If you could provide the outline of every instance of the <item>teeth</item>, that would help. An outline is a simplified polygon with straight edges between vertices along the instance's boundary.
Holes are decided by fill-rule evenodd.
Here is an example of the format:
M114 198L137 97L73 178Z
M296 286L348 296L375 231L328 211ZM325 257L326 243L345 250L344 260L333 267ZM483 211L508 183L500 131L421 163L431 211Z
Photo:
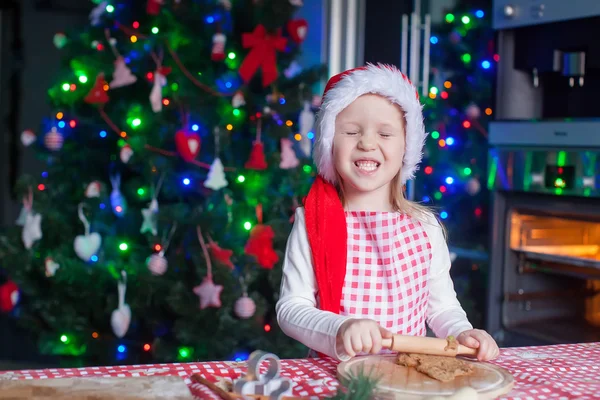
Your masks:
M371 161L358 161L354 164L360 169L369 172L376 170L379 165L378 163Z

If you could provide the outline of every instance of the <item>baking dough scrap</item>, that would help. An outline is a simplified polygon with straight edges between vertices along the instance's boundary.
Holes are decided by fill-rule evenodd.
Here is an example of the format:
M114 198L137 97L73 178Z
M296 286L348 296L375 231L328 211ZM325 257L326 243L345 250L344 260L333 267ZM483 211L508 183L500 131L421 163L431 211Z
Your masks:
M473 367L468 363L454 357L427 355L410 353L412 354L399 353L395 363L408 367L413 367L418 371L442 382L448 382L452 381L458 376L470 375L473 371Z
M454 336L448 336L446 340L447 340L447 345L444 349L444 351L449 351L447 350L456 351L458 350L458 342Z

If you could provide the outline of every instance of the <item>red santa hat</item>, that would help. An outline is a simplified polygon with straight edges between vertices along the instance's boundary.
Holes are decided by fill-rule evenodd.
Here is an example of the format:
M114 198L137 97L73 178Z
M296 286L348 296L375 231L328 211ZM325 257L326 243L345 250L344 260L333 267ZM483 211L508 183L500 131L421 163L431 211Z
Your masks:
M394 66L383 64L368 64L365 66L348 70L330 78L326 86L321 107L316 124L316 140L313 155L319 174L327 181L335 185L337 181L332 155L332 149L336 118L338 114L360 96L367 94L378 94L387 98L394 103L399 105L405 113L406 127L406 140L405 153L401 173L401 184L413 178L422 157L424 143L427 135L424 128L422 110L417 90L410 81L399 69Z

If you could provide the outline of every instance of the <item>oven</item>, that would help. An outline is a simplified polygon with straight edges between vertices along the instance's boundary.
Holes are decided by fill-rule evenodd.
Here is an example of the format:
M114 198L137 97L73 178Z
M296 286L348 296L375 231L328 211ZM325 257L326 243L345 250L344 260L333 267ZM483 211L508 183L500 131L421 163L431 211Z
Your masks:
M600 33L600 1L517 0L494 2L494 26L498 33L498 54L495 117L489 128L488 185L492 199L491 236L486 327L502 347L600 341L600 103L596 100L600 91L600 43L596 39Z

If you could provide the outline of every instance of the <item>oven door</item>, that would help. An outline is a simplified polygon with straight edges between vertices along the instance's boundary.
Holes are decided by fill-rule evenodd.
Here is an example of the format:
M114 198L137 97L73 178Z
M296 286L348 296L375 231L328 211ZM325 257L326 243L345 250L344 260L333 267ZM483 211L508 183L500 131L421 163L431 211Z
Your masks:
M496 191L494 195L494 205L487 322L487 328L503 346L550 344L600 341L600 200L591 198L555 196L531 193Z

